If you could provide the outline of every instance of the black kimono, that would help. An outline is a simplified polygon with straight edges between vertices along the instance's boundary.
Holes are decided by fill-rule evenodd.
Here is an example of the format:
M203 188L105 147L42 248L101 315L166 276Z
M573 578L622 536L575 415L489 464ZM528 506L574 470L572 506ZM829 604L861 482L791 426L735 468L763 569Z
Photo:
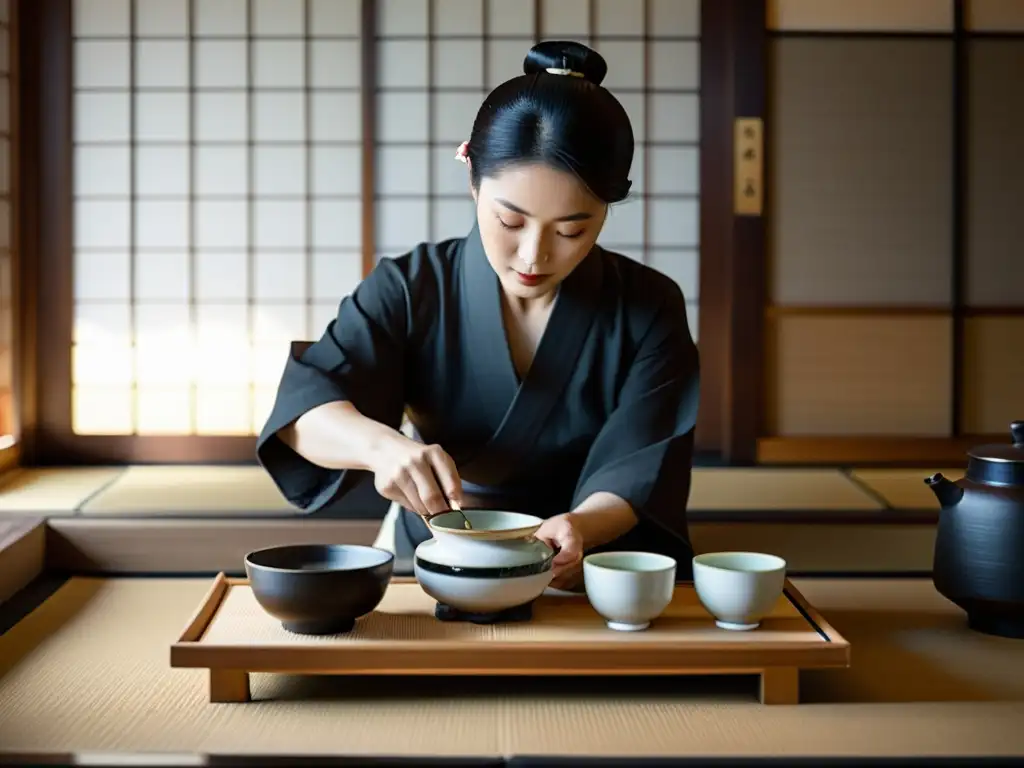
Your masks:
M528 373L521 382L514 368L504 331L498 278L486 258L477 227L465 238L421 245L401 257L384 259L340 306L337 317L299 359L288 358L274 406L257 442L257 458L290 503L311 514L355 486L359 472L324 469L297 455L275 433L311 409L331 401L350 400L363 415L397 429L406 413L422 442L439 444L456 462L465 493L485 499L488 507L527 512L544 518L570 511L594 492L610 492L630 502L640 521L632 531L599 549L642 549L676 557L680 579L689 578L692 553L686 520L698 395L698 354L687 325L684 298L676 283L661 273L597 246L561 284L552 312ZM417 514L403 509L396 527L397 547L406 551L430 536Z

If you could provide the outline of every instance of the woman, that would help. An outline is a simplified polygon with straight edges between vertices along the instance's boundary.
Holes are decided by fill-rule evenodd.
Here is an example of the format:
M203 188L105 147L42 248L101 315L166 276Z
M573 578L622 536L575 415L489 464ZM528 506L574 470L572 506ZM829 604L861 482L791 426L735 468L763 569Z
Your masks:
M422 245L403 255L383 260L341 305L320 339L285 368L274 408L258 440L258 458L288 500L311 513L350 490L361 471L372 473L378 493L403 507L396 525L396 549L406 553L431 535L422 519L449 509L449 499L464 506L523 510L546 519L536 535L558 549L553 586L568 589L580 586L582 554L599 549L643 549L676 557L681 578L688 578L692 553L686 522L698 387L698 353L687 326L684 299L676 284L660 273L595 245L611 205L628 197L634 140L627 113L601 84L608 67L597 53L577 43L550 41L533 47L524 61L525 74L501 84L487 97L458 156L467 163L477 222L467 237ZM412 440L398 431L405 413L422 440Z

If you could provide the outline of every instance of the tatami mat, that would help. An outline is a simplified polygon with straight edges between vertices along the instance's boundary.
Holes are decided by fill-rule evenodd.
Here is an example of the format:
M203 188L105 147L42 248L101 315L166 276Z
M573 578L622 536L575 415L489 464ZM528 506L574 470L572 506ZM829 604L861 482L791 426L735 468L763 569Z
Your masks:
M852 643L852 669L802 674L802 705L765 707L756 703L753 680L660 679L655 681L564 679L450 679L311 678L253 675L254 703L211 705L207 699L207 676L200 670L171 670L168 650L209 588L209 580L75 580L0 639L0 742L6 750L316 754L531 755L841 755L1024 754L1024 657L1017 642L968 633L957 610L937 596L927 581L798 582L798 586Z
M297 512L282 496L265 471L260 466L131 466L121 476L81 508L84 514L155 514L198 515L233 513L244 515L293 515Z
M126 469L123 475L84 505L81 512L92 515L173 514L184 516L225 515L295 515L295 511L282 496L261 467L187 466L134 466ZM870 511L879 510L884 507L838 469L773 469L695 468L689 509L699 511Z
M890 507L901 509L938 509L939 505L934 494L924 482L926 478L934 474L936 470L914 469L858 469L851 472L852 477L869 487L886 501ZM939 471L951 480L956 480L963 476L964 469L944 469Z
M907 524L865 524L861 523L816 525L812 523L785 524L746 522L741 524L723 522L719 523L694 523L689 527L695 553L737 550L767 552L785 559L790 570L805 573L867 573L930 572L933 566L936 529L933 525Z
M884 508L881 504L861 489L838 469L714 468L694 469L689 510L759 510L774 511L797 510L878 510Z
M75 510L95 494L99 492L125 471L124 467L107 467L59 468L17 469L4 479L0 487L0 514L21 513L52 515L73 514Z

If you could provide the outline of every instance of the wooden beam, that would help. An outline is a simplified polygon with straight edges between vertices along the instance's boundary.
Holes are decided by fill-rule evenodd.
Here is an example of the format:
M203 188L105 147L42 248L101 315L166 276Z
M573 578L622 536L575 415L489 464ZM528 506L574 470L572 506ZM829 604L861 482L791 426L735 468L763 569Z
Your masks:
M361 0L361 30L360 35L361 57L361 79L360 84L362 148L361 193L362 216L361 221L362 273L365 278L373 269L376 262L375 220L376 176L375 152L376 142L377 68L377 2L373 0Z
M730 96L731 72L730 18L723 0L704 0L701 4L700 81L700 220L698 326L698 344L701 365L700 404L695 439L697 451L716 453L722 450L722 433L725 422L723 389L726 376L725 329L729 287L728 254L732 242L731 215L732 200L730 176L732 104Z
M757 443L757 462L763 464L888 466L924 466L929 467L966 466L968 449L987 443L1008 443L1007 435L976 435L956 438L937 437L833 436L769 437L759 439Z
M96 517L54 518L48 522L50 530L47 551L47 568L78 573L206 573L211 572L244 573L244 559L247 553L265 547L307 543L372 545L382 525L381 520L327 520L297 516L292 520L226 519L144 519L140 518L100 519Z
M757 440L763 425L764 334L763 329L764 309L767 299L766 221L770 215L771 201L767 193L767 180L770 176L770 160L766 151L767 141L762 142L761 194L764 201L762 210L754 215L735 215L733 221L734 233L731 253L727 396L728 428L724 431L723 456L731 464L749 464L756 462ZM762 137L767 136L769 121L767 98L768 65L766 0L733 0L734 55L734 113L737 118L756 118L762 121Z
M765 298L765 210L740 214L735 207L734 123L741 118L765 119L767 111L766 0L703 0L701 8L701 228L699 346L701 354L701 410L697 430L697 449L718 452L727 464L750 464L756 459L756 439L761 419L762 327ZM761 193L763 199L767 167L762 156Z
M947 317L953 314L953 308L947 305L771 305L766 307L766 317L770 319L792 316L855 317L889 316L908 317ZM964 307L961 313L964 318L989 317L1024 317L1024 306L1017 307Z

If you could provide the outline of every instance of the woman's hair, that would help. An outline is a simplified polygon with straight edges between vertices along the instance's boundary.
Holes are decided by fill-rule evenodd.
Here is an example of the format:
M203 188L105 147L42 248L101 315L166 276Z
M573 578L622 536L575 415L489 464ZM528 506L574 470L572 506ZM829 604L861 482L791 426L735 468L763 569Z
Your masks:
M495 175L510 166L530 162L539 162L573 173L600 199L609 204L625 199L630 189L629 173L634 151L634 139L629 117L619 101L601 85L608 71L607 63L597 52L579 43L564 41L545 41L532 47L524 61L524 74L502 83L489 94L477 114L467 148L473 186L478 187L482 178Z

